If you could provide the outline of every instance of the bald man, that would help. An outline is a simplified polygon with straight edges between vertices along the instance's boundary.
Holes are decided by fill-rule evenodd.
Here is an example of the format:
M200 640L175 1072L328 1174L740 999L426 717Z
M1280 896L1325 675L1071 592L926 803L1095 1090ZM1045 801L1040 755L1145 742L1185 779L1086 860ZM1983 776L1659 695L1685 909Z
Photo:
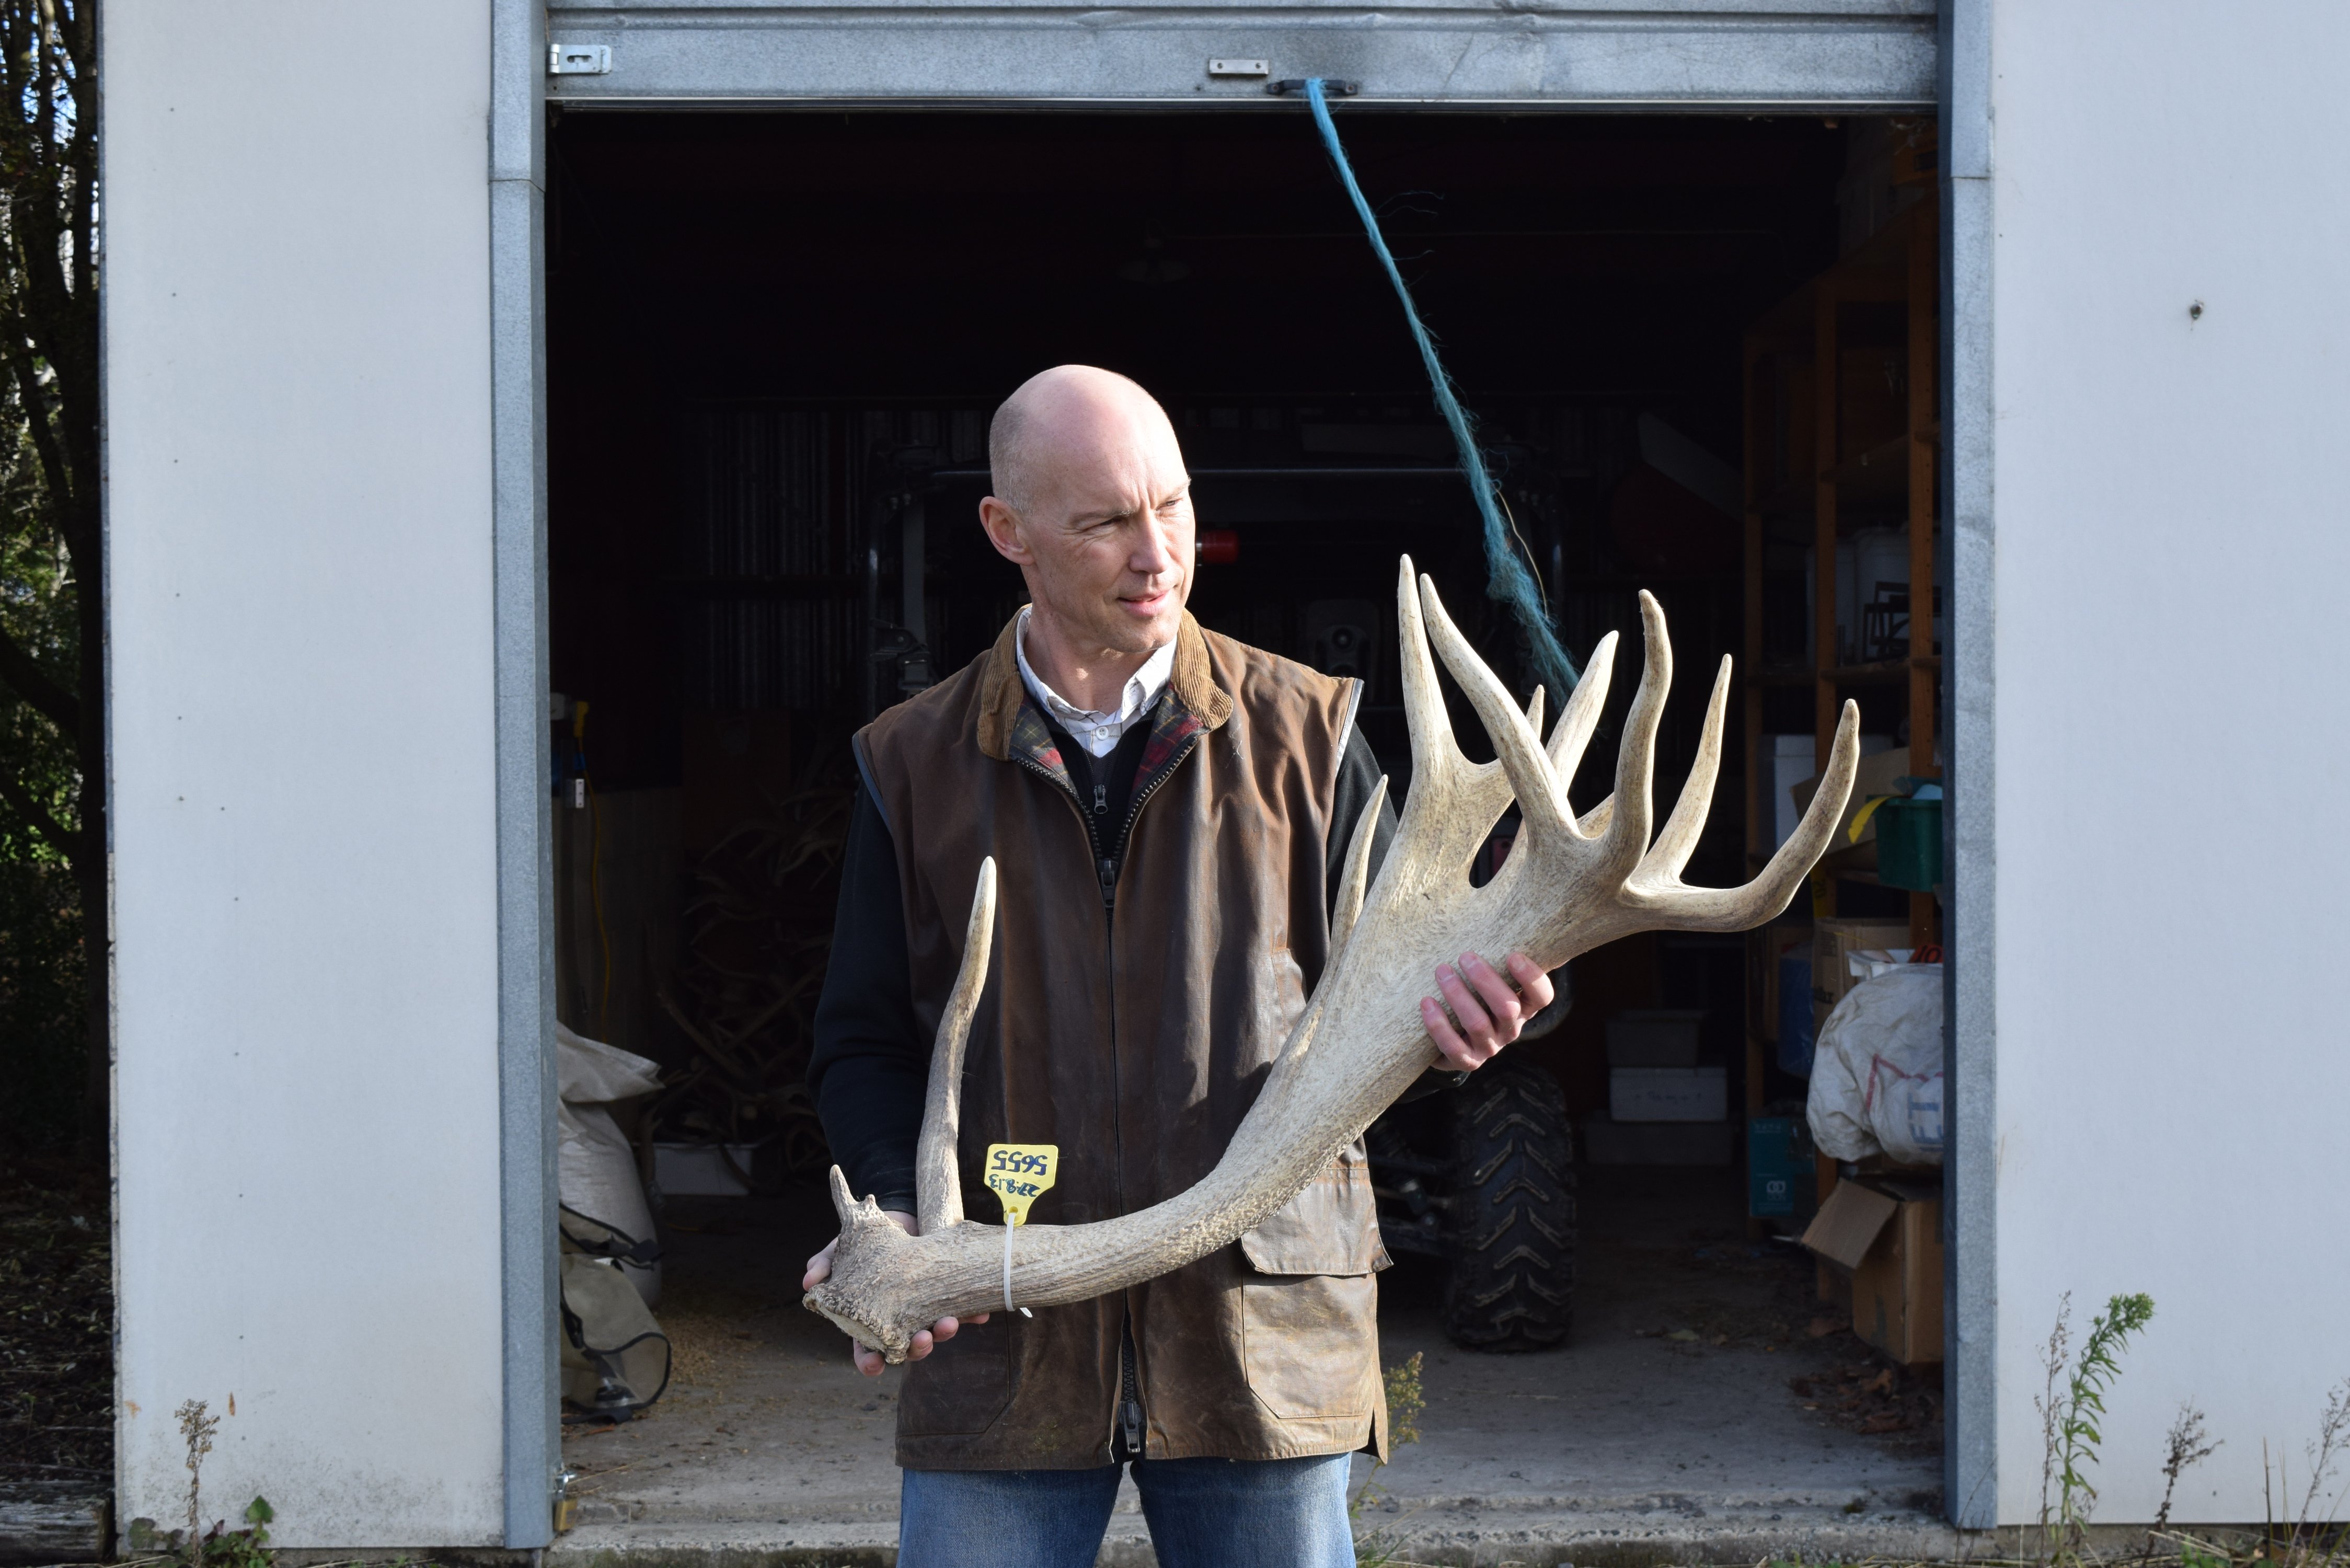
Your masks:
M1031 598L988 651L951 679L880 716L855 738L861 774L809 1079L833 1151L851 1186L914 1231L914 1159L934 1030L954 980L981 859L994 856L1000 877L993 971L970 1032L959 1159L968 1176L994 1141L1058 1145L1057 1184L1033 1205L1032 1222L1077 1224L1145 1209L1196 1184L1218 1161L1326 963L1339 864L1379 775L1353 721L1360 687L1202 629L1185 610L1196 558L1190 482L1171 422L1139 385L1099 369L1063 365L1026 381L997 411L989 434L993 488L979 519L994 548L1022 569ZM1153 1281L1088 1303L941 1322L916 1337L899 1408L902 1568L1085 1568L1094 1562L1128 1464L1165 1568L1350 1568L1355 1559L1346 1501L1350 1452L1388 1452L1373 1272L1387 1264L1360 1144L1237 1243ZM1422 1019L1452 1069L1473 1071L1552 998L1551 982L1530 961L1466 955L1437 970ZM1382 806L1373 855L1384 857L1395 820ZM829 1272L831 1247L808 1262L809 1287ZM878 1376L881 1358L859 1345L855 1364ZM972 1192L970 1212L994 1213L993 1199Z

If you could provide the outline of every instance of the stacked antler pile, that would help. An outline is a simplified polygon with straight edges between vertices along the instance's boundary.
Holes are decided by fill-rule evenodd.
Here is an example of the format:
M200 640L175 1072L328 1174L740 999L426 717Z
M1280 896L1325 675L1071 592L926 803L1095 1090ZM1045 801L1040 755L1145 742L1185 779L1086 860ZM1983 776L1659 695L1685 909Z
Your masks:
M1846 705L1826 774L1798 828L1754 881L1738 889L1691 888L1679 880L1702 830L1718 769L1731 665L1725 657L1714 685L1698 756L1674 811L1651 843L1653 747L1672 670L1664 616L1652 597L1641 595L1647 659L1619 753L1614 794L1578 819L1565 793L1605 703L1616 638L1603 639L1544 749L1540 691L1523 714L1447 617L1431 581L1415 582L1407 556L1399 588L1399 640L1415 781L1381 874L1365 892L1376 796L1349 845L1328 965L1255 1101L1212 1172L1183 1194L1132 1214L1083 1225L1022 1227L1009 1280L1013 1300L1035 1307L1087 1300L1165 1273L1235 1240L1295 1195L1436 1060L1418 1008L1436 963L1465 950L1492 957L1521 950L1547 971L1596 946L1643 929L1734 931L1762 924L1783 909L1825 847L1850 792L1857 757L1857 710ZM938 1319L1000 1309L1007 1296L1003 1229L965 1219L955 1168L963 1046L987 969L996 883L991 860L979 878L960 976L937 1036L918 1158L919 1236L908 1236L869 1199L855 1200L836 1167L831 1186L843 1227L830 1276L806 1303L893 1362L903 1360L914 1334ZM1452 738L1430 651L1430 636L1493 740L1496 762L1471 764ZM1489 884L1470 886L1470 858L1514 795L1524 825L1511 855Z

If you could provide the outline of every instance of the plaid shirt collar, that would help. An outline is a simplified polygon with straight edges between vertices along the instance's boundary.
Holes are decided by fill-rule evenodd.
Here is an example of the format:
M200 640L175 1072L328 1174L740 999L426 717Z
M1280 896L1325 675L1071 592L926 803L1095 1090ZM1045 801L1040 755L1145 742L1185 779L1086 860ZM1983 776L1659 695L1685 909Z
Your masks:
M1182 760L1196 737L1210 726L1207 720L1186 702L1180 691L1169 687L1148 711L1150 732L1139 763L1134 788L1134 799L1145 799L1159 779ZM1063 754L1040 709L1032 695L1024 700L1011 727L1008 755L1043 773L1075 798L1076 793Z
M1025 656L1025 635L1032 609L1024 605L1014 621L1014 649L1018 670L1030 699L1041 706L1075 740L1095 757L1107 756L1135 724L1141 722L1171 679L1177 649L1173 639L1154 652L1124 685L1117 710L1101 711L1083 710L1063 698L1037 675Z

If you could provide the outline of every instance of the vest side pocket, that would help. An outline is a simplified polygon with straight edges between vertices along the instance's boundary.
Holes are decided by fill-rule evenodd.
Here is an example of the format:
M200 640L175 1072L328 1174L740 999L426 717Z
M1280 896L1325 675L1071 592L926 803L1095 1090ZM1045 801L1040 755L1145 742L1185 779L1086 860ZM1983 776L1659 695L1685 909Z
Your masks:
M1275 1417L1284 1420L1358 1418L1370 1415L1378 1404L1380 1390L1377 1346L1377 1280L1367 1272L1355 1276L1307 1275L1258 1279L1244 1276L1242 1282L1243 1364L1252 1394Z
M1380 1241L1367 1158L1357 1140L1295 1198L1239 1241L1248 1268L1241 1281L1243 1367L1253 1394L1274 1416L1284 1420L1360 1418L1379 1404L1375 1272L1389 1264Z
M985 1324L963 1325L952 1339L936 1346L929 1356L910 1365L900 1390L898 1430L902 1438L977 1435L993 1426L1011 1402L1013 1392L1013 1325L1018 1315L997 1312Z

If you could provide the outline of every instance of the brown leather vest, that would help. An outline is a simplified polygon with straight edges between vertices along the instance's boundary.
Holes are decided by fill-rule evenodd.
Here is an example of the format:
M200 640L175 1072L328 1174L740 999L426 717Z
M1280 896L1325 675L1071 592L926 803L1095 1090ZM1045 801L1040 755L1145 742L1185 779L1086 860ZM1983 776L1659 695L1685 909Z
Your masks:
M1187 1189L1211 1169L1249 1106L1327 955L1325 842L1356 687L1200 628L1187 614L1136 781L1127 852L1113 903L1105 903L1080 809L1051 737L1018 676L1010 626L990 651L941 685L883 714L857 736L858 755L898 848L915 1014L927 1039L951 988L981 859L997 858L1000 911L989 981L969 1038L960 1158L969 1214L993 1222L1002 1211L980 1183L984 1147L997 1141L1055 1143L1061 1149L1056 1185L1035 1202L1032 1223L1076 1224L1140 1210ZM1247 1238L1171 1273L1095 1302L992 1316L910 1366L900 1399L898 1462L930 1469L1076 1469L1109 1463L1119 1393L1121 1328L1131 1321L1148 1457L1286 1458L1386 1448L1386 1414L1377 1350L1373 1270L1384 1265L1367 1167L1358 1146Z

